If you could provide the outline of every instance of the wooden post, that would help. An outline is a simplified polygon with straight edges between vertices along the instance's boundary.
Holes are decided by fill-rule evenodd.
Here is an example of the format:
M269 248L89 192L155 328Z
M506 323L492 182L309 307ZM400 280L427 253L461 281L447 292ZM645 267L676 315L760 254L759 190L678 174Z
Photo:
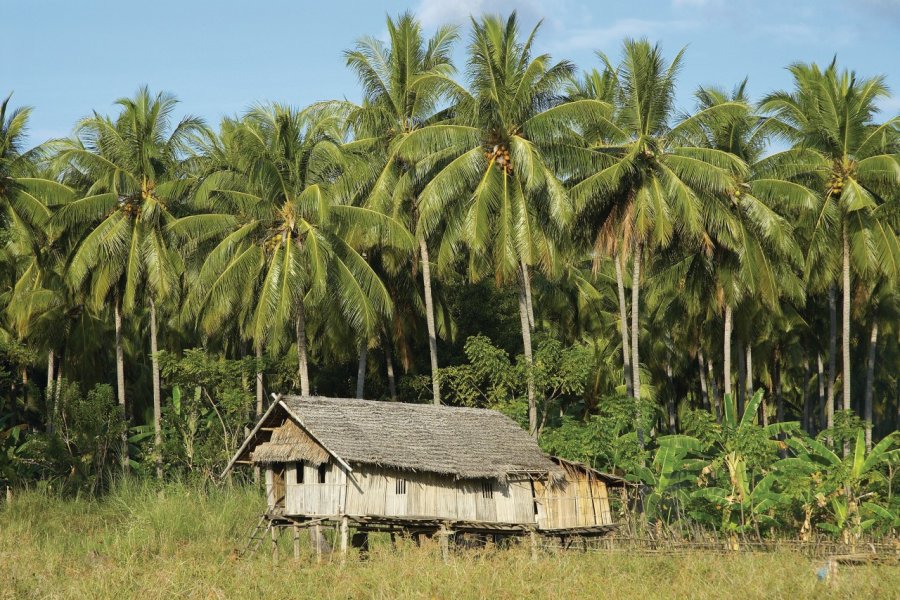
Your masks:
M534 529L530 530L530 535L531 555L532 561L537 561L538 557L538 538L536 533Z
M341 559L343 563L346 559L348 548L349 520L345 514L341 519L340 532L341 537L340 541Z
M300 557L300 529L298 524L294 523L293 526L293 555L295 560L298 560Z
M278 558L277 533L277 527L273 524L270 529L271 533L271 545L272 557L273 561L277 562Z
M315 545L316 559L317 563L321 563L322 559L322 544L320 543L321 537L321 533L320 526L317 522L313 528L313 534L315 538L314 547Z
M442 524L438 533L442 560L446 563L449 559L449 532L446 524Z

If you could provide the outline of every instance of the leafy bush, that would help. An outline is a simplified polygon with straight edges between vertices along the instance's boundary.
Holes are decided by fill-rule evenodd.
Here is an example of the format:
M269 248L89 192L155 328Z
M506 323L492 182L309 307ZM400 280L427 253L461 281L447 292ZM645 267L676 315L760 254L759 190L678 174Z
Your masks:
M41 486L68 494L83 491L93 494L109 486L114 472L118 470L122 441L126 426L121 408L116 402L110 385L97 385L84 396L77 385L63 381L56 410L51 420L52 430L45 432L27 432L23 426L14 427L7 436L5 477L12 483L35 481Z

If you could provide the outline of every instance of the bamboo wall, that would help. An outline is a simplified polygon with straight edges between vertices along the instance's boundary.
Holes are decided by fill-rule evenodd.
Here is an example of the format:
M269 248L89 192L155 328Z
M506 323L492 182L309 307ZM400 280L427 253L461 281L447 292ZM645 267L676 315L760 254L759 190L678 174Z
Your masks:
M535 488L540 508L538 518L538 526L542 529L557 529L587 527L613 524L607 487L605 483L592 472L563 465L567 477L563 483L550 486L535 481Z
M330 516L343 514L344 510L346 483L346 474L342 469L333 463L328 462L323 466L325 473L325 483L319 483L319 467L310 464L294 463L288 463L286 471L286 513L294 515L325 516ZM298 468L303 470L303 483L296 483Z

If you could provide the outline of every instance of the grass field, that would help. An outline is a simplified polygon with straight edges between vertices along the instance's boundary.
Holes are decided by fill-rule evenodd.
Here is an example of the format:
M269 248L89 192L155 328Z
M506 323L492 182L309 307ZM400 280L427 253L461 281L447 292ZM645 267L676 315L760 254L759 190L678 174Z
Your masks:
M100 501L63 501L35 493L20 493L10 505L0 504L0 598L238 598L574 598L849 598L900 598L900 567L882 566L841 567L830 585L817 582L815 570L822 562L789 552L719 555L692 552L676 557L649 557L620 552L585 552L545 553L534 563L527 548L458 550L445 565L436 546L402 543L396 549L385 543L374 543L369 560L326 561L318 566L307 550L300 562L290 558L289 536L284 536L283 558L275 564L266 551L245 559L235 559L235 552L262 509L262 496L253 489L201 491L173 484L159 490L133 483Z

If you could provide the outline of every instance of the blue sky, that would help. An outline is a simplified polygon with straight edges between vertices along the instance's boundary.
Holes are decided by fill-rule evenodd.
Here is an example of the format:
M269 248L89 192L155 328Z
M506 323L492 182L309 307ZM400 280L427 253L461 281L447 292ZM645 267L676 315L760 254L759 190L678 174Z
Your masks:
M177 95L183 112L199 115L215 126L223 115L233 115L259 101L278 101L300 105L331 98L358 99L358 85L344 66L342 52L362 35L385 36L384 16L412 9L429 30L444 22L462 23L462 41L466 41L468 15L517 9L525 25L544 19L536 48L586 68L597 66L596 49L616 59L623 37L645 37L661 43L669 56L688 46L679 86L679 108L691 109L691 92L699 85L719 84L730 87L748 75L753 96L790 85L784 66L795 61L828 62L836 53L841 63L863 75L884 74L895 93L900 93L900 0L556 0L428 0L373 2L332 2L297 0L154 0L150 2L88 0L0 0L3 39L0 63L0 96L14 91L14 105L34 106L30 142L71 134L73 123L93 110L111 114L115 98L131 95L142 84ZM881 103L886 115L900 113L900 95ZM457 65L463 71L464 43L459 43Z

